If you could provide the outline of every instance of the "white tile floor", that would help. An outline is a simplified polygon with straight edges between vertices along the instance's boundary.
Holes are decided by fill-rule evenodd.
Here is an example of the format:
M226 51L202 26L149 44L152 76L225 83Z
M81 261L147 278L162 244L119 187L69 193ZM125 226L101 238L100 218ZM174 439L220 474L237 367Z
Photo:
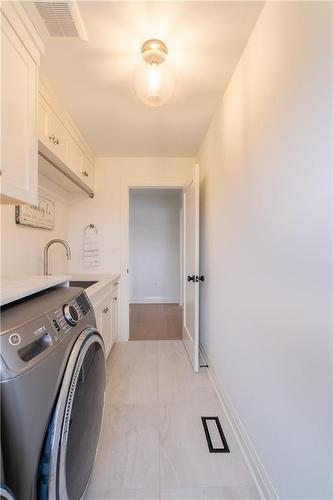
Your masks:
M259 499L257 491L209 378L206 369L202 368L199 374L194 374L181 341L134 341L115 344L108 360L106 403L98 451L89 488L86 496L86 500L119 499L169 500L184 499L192 500L201 499ZM231 452L227 454L221 453L209 453L200 416L219 416Z

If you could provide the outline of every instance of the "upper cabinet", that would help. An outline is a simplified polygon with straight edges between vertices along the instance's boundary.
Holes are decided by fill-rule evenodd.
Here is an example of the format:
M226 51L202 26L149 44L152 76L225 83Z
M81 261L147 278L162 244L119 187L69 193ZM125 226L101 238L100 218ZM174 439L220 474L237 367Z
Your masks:
M38 35L19 2L1 2L0 20L1 24L1 161L0 194L2 203L37 203L38 171L37 114L38 92L38 71L40 60L40 55L44 49L41 41Z
M47 147L60 161L66 162L69 134L55 112L54 113L48 104L41 94L39 94L38 111L38 117L39 141Z
M74 200L83 193L93 196L94 184L94 155L75 124L46 82L39 74L40 57L44 52L44 46L20 2L7 2L0 2L1 42L1 134L0 199L1 203L11 203L36 204L38 200L38 188L39 172L47 177L70 193L70 199Z
M39 86L38 107L38 147L39 153L43 160L39 162L39 168L41 173L63 186L66 190L73 191L78 188L86 192L89 196L93 197L94 181L94 167L95 159L92 152L73 121L50 88L45 79L40 78Z

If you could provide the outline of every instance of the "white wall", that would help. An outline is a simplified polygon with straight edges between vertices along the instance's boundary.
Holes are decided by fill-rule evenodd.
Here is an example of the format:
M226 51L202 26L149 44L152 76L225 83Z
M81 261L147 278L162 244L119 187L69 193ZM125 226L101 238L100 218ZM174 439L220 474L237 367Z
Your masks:
M286 499L331 498L332 406L331 292L330 181L332 128L331 21L330 3L310 2L269 2L265 6L214 118L198 155L201 171L201 272L207 276L201 291L201 339L210 361L234 405L280 497Z
M51 231L47 230L20 225L15 224L15 205L1 205L1 275L38 275L43 274L43 253L45 244L50 240L54 238L59 238L67 240L67 231L68 217L70 208L51 194L43 192L43 195L55 201L55 229ZM69 264L66 258L66 252L62 245L57 244L51 247L49 253L50 272L53 274L66 274L69 268ZM57 189L53 188L56 194Z
M132 189L130 193L129 205L130 209L129 216L129 247L130 251L129 258L129 264L130 303L179 303L180 297L180 190L167 189Z
M84 226L89 223L94 223L98 230L100 244L101 264L99 268L91 270L91 272L106 273L121 272L120 289L120 306L121 310L120 323L120 338L125 341L128 337L128 276L126 271L129 266L128 253L129 205L129 187L154 185L158 187L179 187L184 185L189 177L194 164L194 158L98 158L95 173L95 199L87 199L71 207L71 216L69 222L68 235L72 250L71 272L76 273L87 272L82 263L82 252L83 230Z

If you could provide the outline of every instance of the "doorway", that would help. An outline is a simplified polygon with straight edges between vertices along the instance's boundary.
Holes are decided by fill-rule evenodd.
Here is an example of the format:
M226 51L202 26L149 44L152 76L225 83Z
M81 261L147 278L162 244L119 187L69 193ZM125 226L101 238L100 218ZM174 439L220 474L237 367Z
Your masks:
M183 204L182 189L166 188L130 188L129 193L129 340L182 340L183 310Z

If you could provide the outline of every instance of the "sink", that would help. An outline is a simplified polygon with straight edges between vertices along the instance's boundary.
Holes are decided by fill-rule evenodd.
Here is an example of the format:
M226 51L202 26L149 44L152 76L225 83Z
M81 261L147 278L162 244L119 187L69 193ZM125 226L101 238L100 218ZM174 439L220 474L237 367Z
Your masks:
M72 280L74 281L69 281L69 286L72 287L80 287L85 289L93 285L99 281L86 281Z

